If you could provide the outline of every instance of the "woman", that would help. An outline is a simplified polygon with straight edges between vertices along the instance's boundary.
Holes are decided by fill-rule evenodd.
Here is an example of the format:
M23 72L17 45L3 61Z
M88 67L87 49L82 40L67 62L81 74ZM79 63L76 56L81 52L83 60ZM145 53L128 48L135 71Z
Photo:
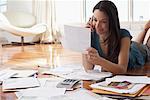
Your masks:
M140 33L139 37L137 38L135 42L131 41L131 37L130 33L126 30L124 29L120 29L120 25L119 21L117 8L113 2L104 0L105 1L100 1L93 9L93 16L90 20L87 27L90 27L92 31L92 35L91 39L92 43L91 44L91 48L88 48L85 54L83 54L83 65L86 71L88 70L92 70L94 67L94 65L100 65L104 71L108 71L113 73L116 74L120 74L124 73L129 69L137 68L138 67L143 66L148 59L149 55L148 55L150 51L147 45L142 45L143 40L146 32L150 26L150 21L145 25L145 29L144 31Z

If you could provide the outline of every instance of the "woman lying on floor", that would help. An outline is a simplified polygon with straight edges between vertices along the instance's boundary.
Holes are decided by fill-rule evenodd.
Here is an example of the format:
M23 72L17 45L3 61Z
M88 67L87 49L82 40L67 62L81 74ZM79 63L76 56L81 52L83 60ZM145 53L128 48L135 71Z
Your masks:
M142 44L145 37L145 35L150 27L150 21L147 22L144 29L137 37L135 41L131 41L132 37L129 32L125 29L121 29L120 26L117 8L113 2L107 0L103 0L98 3L93 9L93 15L91 19L89 21L87 25L88 28L91 28L91 32L92 36L91 41L91 47L86 49L86 53L83 53L83 58L82 56L83 61L83 65L86 71L88 70L92 70L94 67L94 65L100 65L104 71L108 71L113 73L116 74L120 74L125 73L128 71L126 70L135 69L141 67L150 59L150 45L145 44L145 45Z

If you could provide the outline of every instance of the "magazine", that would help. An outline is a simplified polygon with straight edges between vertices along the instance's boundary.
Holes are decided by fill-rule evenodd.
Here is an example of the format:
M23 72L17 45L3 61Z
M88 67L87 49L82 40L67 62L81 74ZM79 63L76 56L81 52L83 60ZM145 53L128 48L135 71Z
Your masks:
M146 86L146 84L131 83L127 81L117 82L109 82L109 83L105 81L103 82L101 82L90 85L90 87L94 89L98 89L102 90L109 91L117 93L124 93L135 94L136 93Z
M135 84L136 83L132 83L127 81L122 81L124 82L112 82L107 85L109 87L120 89L131 89Z

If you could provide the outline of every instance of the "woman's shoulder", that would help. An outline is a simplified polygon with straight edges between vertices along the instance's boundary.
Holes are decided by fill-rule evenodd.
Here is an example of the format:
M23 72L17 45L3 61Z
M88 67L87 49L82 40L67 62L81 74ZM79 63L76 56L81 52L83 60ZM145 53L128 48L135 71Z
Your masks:
M127 29L120 29L120 32L121 38L126 37L130 37L131 40L132 38L132 37L130 33Z
M130 33L127 29L122 28L121 27L120 32L127 33L131 34Z

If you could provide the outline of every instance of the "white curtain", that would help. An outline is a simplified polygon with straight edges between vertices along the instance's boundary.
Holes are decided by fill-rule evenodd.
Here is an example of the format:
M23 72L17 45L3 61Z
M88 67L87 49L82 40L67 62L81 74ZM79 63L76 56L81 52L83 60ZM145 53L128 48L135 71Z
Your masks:
M43 36L41 36L41 41L44 42L59 41L61 34L60 30L61 30L59 25L71 22L76 23L74 22L80 23L78 22L82 23L85 22L85 0L72 0L74 1L68 0L33 0L33 12L34 14L37 18L37 22L40 23L46 23L48 26L49 32L48 32ZM75 6L77 8L74 8ZM74 7L72 7L73 5Z
M55 22L56 22L55 15L55 1L53 0L33 0L33 13L36 17L37 23L46 23L48 27L47 26L47 30L46 34L44 34L41 36L39 36L42 42L53 42L55 39L56 30L55 25L56 27Z
M57 25L59 24L74 23L80 23L85 22L85 0L55 0L56 14L56 19Z

